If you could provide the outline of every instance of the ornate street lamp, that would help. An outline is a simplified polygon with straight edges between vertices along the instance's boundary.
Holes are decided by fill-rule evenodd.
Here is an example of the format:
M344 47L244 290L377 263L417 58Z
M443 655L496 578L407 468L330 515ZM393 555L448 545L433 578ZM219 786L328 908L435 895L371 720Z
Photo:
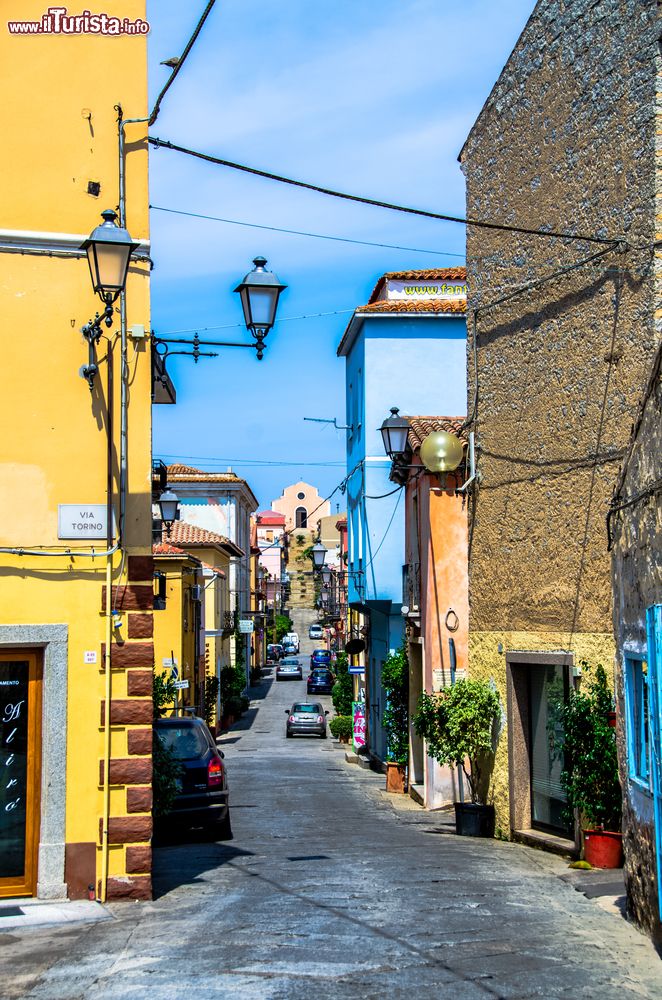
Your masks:
M109 209L101 213L104 222L93 230L88 239L84 241L80 248L86 250L94 290L105 303L114 302L125 288L130 258L131 254L138 248L139 244L134 242L127 230L116 224L117 213Z
M258 360L262 360L264 348L264 339L274 324L278 302L281 293L287 286L279 281L276 275L266 269L267 260L259 255L253 261L255 267L234 290L240 295L246 326L256 342Z
M116 225L117 213L109 209L101 213L104 222L93 230L88 239L84 241L79 249L86 250L93 288L105 304L103 320L108 328L112 325L113 303L124 290L131 255L140 245L134 242L127 230ZM88 343L88 364L80 369L80 373L87 381L91 391L94 385L94 379L98 371L95 348L101 336L101 326L102 318L99 313L80 330Z
M320 571L324 565L326 555L328 550L319 540L314 546L313 544L311 551L314 570Z
M399 416L399 410L396 406L391 409L391 416L385 419L380 428L386 453L390 459L395 460L404 456L406 452L408 435L410 427L408 421Z
M321 572L321 576L322 582L324 586L328 586L331 582L333 571L330 566L323 565Z
M174 522L178 520L179 500L176 494L168 486L165 491L160 495L158 502L161 519L166 528L167 536L170 537L171 529Z

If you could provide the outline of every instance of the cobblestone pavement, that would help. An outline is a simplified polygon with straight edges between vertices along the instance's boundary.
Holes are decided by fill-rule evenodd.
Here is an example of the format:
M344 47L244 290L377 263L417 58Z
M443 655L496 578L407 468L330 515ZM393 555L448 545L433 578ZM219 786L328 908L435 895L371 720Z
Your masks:
M223 739L231 780L234 840L212 843L199 834L155 849L155 901L111 905L111 921L0 933L0 996L49 1000L126 1000L151 994L156 1000L190 997L289 1000L339 998L443 1000L489 1000L493 998L651 998L662 997L662 964L651 944L615 911L609 912L568 883L566 862L547 854L508 843L455 837L441 813L426 813L404 797L386 796L383 777L345 762L344 753L329 740L284 739L285 709L303 692L301 682L264 682L250 715Z

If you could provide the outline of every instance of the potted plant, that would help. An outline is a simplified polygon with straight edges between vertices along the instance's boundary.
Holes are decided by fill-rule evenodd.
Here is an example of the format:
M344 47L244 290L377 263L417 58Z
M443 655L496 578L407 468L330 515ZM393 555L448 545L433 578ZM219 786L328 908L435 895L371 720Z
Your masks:
M395 653L388 656L382 665L382 685L386 692L386 705L383 716L383 726L386 734L387 750L387 759L386 790L390 792L404 793L406 785L406 774L409 752L408 713L409 681L409 668L406 650L403 642L402 647Z
M562 707L564 731L564 769L561 774L561 782L567 797L568 818L578 815L584 839L584 857L593 867L616 868L622 866L622 835L620 831L622 814L622 794L619 780L615 729L610 725L610 714L613 710L613 697L608 685L606 671L598 664L593 675L587 661L582 661L582 676L587 678L586 690L571 691L568 702Z
M344 744L349 744L353 730L353 721L351 716L341 715L337 715L330 720L329 727L332 736Z
M485 779L489 774L494 752L494 732L501 713L498 695L490 683L465 679L437 694L421 693L413 720L416 733L426 740L428 753L441 765L458 767L464 775L470 794L471 802L455 802L456 834L489 837L494 836L494 806L486 804L487 785Z

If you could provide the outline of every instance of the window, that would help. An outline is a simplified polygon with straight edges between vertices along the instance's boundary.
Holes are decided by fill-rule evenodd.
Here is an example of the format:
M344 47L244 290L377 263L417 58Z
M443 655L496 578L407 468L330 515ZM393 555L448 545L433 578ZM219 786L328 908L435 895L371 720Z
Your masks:
M297 499L302 500L306 499L305 498L305 493L303 492L298 492L297 495Z
M628 766L630 779L650 790L651 763L649 701L648 664L645 658L629 654L625 659L625 688L627 732Z

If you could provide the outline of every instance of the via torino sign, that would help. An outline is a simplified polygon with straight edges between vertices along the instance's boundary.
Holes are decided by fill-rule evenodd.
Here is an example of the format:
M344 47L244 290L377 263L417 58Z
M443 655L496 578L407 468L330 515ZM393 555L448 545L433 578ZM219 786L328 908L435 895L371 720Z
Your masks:
M58 504L58 539L107 539L107 504Z

